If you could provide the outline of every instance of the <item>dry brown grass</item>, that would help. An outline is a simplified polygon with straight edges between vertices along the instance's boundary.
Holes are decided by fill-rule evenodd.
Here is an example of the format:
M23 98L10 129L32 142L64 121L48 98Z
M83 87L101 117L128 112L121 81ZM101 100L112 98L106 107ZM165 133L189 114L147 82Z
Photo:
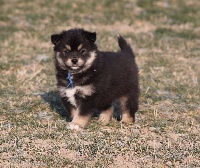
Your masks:
M159 0L127 0L119 1L105 0L96 2L91 0L86 2L82 0L57 1L53 0L45 1L35 1L13 0L9 2L2 0L0 4L0 86L0 167L123 167L200 167L200 101L200 87L199 83L200 77L200 26L200 5L198 0L183 1L179 0L169 0L165 1ZM108 126L102 126L97 123L97 117L92 120L88 129L82 132L74 132L66 129L68 119L65 114L55 87L55 76L52 46L50 42L50 35L59 31L79 26L98 33L97 42L100 49L117 51L116 33L122 34L134 48L140 72L140 82L141 88L140 109L136 117L136 123L132 125L122 125L114 119ZM118 112L117 103L114 111Z

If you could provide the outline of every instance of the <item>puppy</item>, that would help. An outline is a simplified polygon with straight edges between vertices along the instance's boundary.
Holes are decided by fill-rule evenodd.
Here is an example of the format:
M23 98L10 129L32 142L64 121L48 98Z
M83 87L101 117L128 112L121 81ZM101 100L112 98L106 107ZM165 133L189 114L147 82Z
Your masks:
M96 110L100 111L99 121L106 125L111 120L113 111L112 102L116 100L119 100L121 108L121 122L126 123L132 123L135 119L135 113L138 109L139 90L138 77L138 69L135 60L134 54L131 48L124 39L124 38L118 35L118 43L121 50L117 52L105 52L99 51L95 43L96 39L96 33L87 31L83 29L70 29L70 30L61 32L60 34L55 34L51 35L51 41L54 45L56 74L58 91L61 97L63 103L72 120L69 124L69 128L79 130L85 128Z

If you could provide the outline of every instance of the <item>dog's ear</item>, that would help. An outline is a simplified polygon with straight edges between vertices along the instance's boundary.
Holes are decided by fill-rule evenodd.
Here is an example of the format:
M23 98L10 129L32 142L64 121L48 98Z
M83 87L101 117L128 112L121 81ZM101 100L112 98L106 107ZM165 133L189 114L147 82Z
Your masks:
M92 32L84 31L85 36L91 41L94 43L96 40L96 32Z
M54 43L54 45L59 42L61 35L59 34L54 34L52 35L51 36L51 41L53 45Z

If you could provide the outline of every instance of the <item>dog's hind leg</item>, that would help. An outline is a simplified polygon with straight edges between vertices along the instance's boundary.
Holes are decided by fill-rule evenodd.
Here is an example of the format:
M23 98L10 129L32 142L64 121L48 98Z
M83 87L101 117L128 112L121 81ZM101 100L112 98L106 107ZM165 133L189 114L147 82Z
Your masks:
M102 123L104 125L108 124L111 119L112 119L112 116L114 109L112 105L102 111L99 116L99 117L98 121Z
M135 97L129 96L131 97L127 96L124 96L119 99L121 108L122 119L121 120L122 123L133 123L135 120L135 113L138 109L138 102Z

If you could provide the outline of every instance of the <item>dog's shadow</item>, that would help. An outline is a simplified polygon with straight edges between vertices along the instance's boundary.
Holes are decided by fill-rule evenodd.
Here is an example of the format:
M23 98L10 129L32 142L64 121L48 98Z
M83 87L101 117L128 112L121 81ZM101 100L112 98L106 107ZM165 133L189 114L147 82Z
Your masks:
M57 91L52 91L45 93L41 95L42 99L46 102L49 103L50 107L53 111L56 111L61 117L66 119L66 121L70 122L71 120L71 119L62 103L60 96ZM121 117L120 112L120 108L118 102L115 102L113 103L114 109L113 117L117 120L119 121ZM94 115L94 117L98 117L99 116L99 112L97 111Z
M51 91L46 93L45 93L41 95L42 99L46 102L49 103L50 107L52 110L57 112L62 118L67 118L65 119L69 122L71 119L62 103L60 96L57 91Z

